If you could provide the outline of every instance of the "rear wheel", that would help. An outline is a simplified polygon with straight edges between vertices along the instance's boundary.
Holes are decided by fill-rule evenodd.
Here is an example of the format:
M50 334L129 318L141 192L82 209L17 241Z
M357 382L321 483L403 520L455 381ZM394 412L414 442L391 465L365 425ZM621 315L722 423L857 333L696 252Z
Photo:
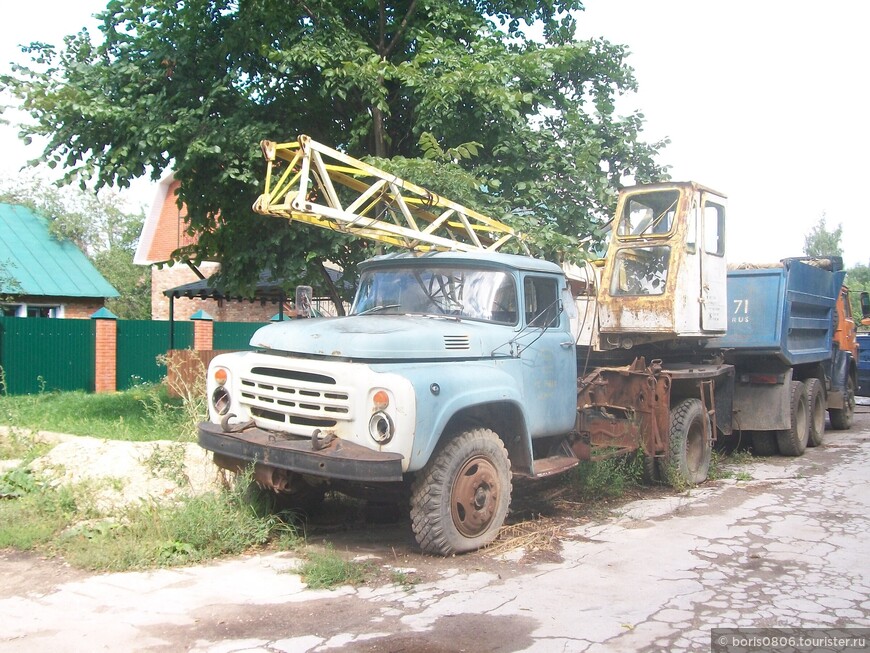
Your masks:
M813 447L820 446L823 442L826 416L825 413L825 402L823 386L820 380L812 377L805 382L807 395L807 404L809 412L809 434L807 446Z
M781 455L796 457L802 455L806 448L809 436L810 426L810 417L807 402L807 394L805 385L799 381L792 381L790 389L790 425L788 429L776 431L776 437L779 451Z
M423 552L443 555L472 551L487 545L495 539L507 515L511 496L511 478L509 458L501 440L493 431L486 429L474 429L460 434L446 443L430 460L417 476L412 487L411 504L412 529Z
M700 400L696 399L685 399L671 410L671 424L669 432L669 443L663 477L674 486L693 485L706 481L710 463L712 450L712 426Z
M837 430L847 430L851 428L856 401L855 400L855 389L853 380L851 375L848 374L844 394L844 405L842 409L830 409L829 414L832 427Z

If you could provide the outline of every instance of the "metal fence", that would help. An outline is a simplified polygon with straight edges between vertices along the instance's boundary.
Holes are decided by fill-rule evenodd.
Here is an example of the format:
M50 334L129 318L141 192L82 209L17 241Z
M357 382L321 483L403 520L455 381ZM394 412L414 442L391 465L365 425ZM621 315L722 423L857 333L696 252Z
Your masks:
M262 323L252 322L247 323L233 322L213 322L213 350L245 350L252 349L249 344L253 333L263 325Z
M96 324L94 320L0 317L0 362L3 384L0 390L8 394L25 394L57 390L76 390L93 391L95 386L95 358ZM116 320L116 388L121 391L143 382L160 382L168 373L163 357L170 348L170 323L165 321ZM214 327L213 350L237 350L250 349L249 342L259 323L215 322ZM192 348L194 327L191 321L174 322L174 349L181 350Z
M170 322L162 321L117 320L117 341L116 386L118 390L123 390L144 382L158 383L167 373L165 363L157 359L169 350L170 334ZM185 349L193 346L193 322L174 322L174 345L176 349Z
M2 368L6 394L26 394L56 390L92 390L94 386L95 368L95 322L90 320L0 317L0 364Z

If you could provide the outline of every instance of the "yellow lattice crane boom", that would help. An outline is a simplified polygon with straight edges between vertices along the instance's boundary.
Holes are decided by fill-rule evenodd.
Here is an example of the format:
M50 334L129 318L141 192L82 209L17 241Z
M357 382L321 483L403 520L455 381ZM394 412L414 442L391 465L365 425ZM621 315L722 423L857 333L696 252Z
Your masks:
M253 205L254 212L276 216L416 251L446 250L463 251L498 250L515 239L525 249L517 233L507 225L315 141L303 134L296 142L280 143L265 140L260 144L267 163L265 190Z

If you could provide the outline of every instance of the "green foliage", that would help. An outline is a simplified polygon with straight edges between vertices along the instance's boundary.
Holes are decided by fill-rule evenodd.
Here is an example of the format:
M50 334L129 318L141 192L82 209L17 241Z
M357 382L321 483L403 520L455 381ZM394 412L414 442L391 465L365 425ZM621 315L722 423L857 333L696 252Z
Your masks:
M359 585L365 583L372 571L370 565L346 560L334 551L330 545L323 551L311 551L307 554L307 558L297 571L310 589L329 589L344 585Z
M853 315L857 324L860 324L862 317L862 310L860 302L860 296L861 292L870 292L870 266L859 264L847 270L845 285L849 288L850 294L850 302ZM867 327L859 327L866 331Z
M842 225L838 225L833 231L829 230L826 223L826 216L823 214L819 221L805 237L804 253L808 256L817 257L842 256L842 246L841 242L842 234Z
M42 430L120 440L147 441L161 439L189 439L190 417L181 400L169 397L164 386L143 385L122 392L93 394L81 391L67 392L51 392L34 395L0 395L0 423L19 429Z
M65 487L55 487L34 476L23 466L1 475L0 488L5 488L8 492L0 502L0 549L11 547L23 550L30 550L44 546L55 538L59 532L70 525L77 515L84 519L93 516L87 503L75 494L81 489Z
M537 234L557 234L569 240L540 250L561 256L573 256L577 238L591 235L612 210L616 190L626 176L641 181L660 178L666 171L653 160L664 143L646 144L640 138L642 115L617 116L613 106L618 95L635 90L633 71L625 63L626 49L603 40L575 41L574 28L580 0L555 0L547 3L438 0L370 3L335 1L289 4L275 0L194 0L182 3L166 0L112 0L102 14L99 39L84 31L68 36L61 47L36 43L25 49L31 60L0 79L0 86L19 99L34 121L23 134L48 138L43 160L97 186L124 185L152 170L155 177L172 164L198 245L178 253L193 260L222 260L222 280L229 289L250 290L260 270L268 269L275 278L320 283L319 263L327 259L341 265L349 276L370 250L330 233L252 214L250 207L258 192L262 167L257 144L264 138L284 141L302 133L355 155L453 164L467 173L465 194L482 192L505 213L524 215ZM534 22L544 39L533 40L525 31ZM426 186L426 180L408 175L410 181ZM447 186L459 184L458 171Z
M753 479L750 473L740 468L752 462L752 454L746 450L737 450L729 453L725 453L714 449L711 454L711 460L707 478L711 480L728 479L732 479L740 481L745 481Z
M33 175L0 181L0 202L26 206L48 219L50 232L58 238L72 241L91 261L104 278L118 290L120 297L107 300L106 307L122 319L150 319L150 269L132 263L145 215L134 215L123 211L119 195L106 189L98 194L73 187L60 187ZM0 286L7 288L2 278L3 269L0 265Z
M619 497L630 489L640 486L643 481L643 460L641 456L616 455L611 457L593 461L581 461L576 470L567 479L573 489L579 491L580 495L588 499L597 499Z
M0 546L58 554L73 565L94 570L118 571L197 563L225 555L239 554L251 548L276 543L283 548L295 547L299 540L296 530L276 516L260 514L250 507L238 486L220 492L191 497L180 503L167 506L148 503L130 506L113 514L99 513L92 503L94 488L86 484L56 487L43 481L24 468L18 468L0 476L0 495L6 500L0 501Z

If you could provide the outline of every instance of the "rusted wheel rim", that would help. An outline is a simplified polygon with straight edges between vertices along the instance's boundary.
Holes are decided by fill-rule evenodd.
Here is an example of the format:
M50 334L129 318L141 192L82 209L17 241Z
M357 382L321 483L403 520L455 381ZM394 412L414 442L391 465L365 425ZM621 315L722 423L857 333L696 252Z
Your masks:
M483 456L475 456L466 461L460 469L452 488L451 499L451 514L454 524L459 532L466 537L475 537L487 531L491 523L497 507L500 493L497 470L490 460Z

